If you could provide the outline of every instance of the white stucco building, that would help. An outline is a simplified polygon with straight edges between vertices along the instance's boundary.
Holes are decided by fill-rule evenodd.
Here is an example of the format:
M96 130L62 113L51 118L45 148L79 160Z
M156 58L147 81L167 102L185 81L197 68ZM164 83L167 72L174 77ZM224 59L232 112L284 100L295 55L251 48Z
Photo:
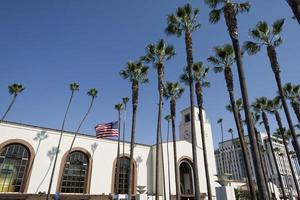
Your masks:
M53 163L53 154L59 138L60 130L30 125L11 122L4 122L0 124L0 199L10 198L12 194L19 193L18 199L29 199L31 194L35 194L47 192ZM93 136L79 134L69 157L68 152L74 133L70 132L64 132L62 139L62 143L58 157L51 193L59 192L61 199L67 199L69 195L73 197L68 199L91 199L99 195L105 195L114 194L115 176L115 166L117 154L117 141L108 139L98 139ZM167 156L167 145L169 149L171 194L175 195L175 167L180 173L180 187L182 199L193 199L194 194L193 181L193 173L191 165L192 161L192 147L190 141L190 124L189 117L190 109L186 109L181 112L180 137L177 142L177 166L174 166L173 157L173 147L172 142L167 143L163 143L166 183L166 197L169 198ZM137 194L136 186L145 186L146 193L150 197L154 195L155 189L155 145L143 144L136 144L134 151L133 189L133 193ZM215 188L218 184L215 182L216 168L211 128L209 122L205 116L205 125L207 149L209 162L209 170L213 196L215 196ZM196 127L198 150L198 160L200 183L200 193L206 194L206 184L199 120L196 116ZM128 171L130 144L125 142L125 154L121 160L121 164L119 184L120 190L126 193L126 185L128 181ZM163 196L163 180L161 177L159 194ZM195 111L197 117L198 109L196 107ZM121 153L123 148L121 144Z

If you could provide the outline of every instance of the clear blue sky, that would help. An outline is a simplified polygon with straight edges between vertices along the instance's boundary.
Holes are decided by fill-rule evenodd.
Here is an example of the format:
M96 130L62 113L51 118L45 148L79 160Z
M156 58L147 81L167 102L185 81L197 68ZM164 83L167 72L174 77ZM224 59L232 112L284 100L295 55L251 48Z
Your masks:
M131 95L130 85L128 81L121 78L118 73L122 69L127 61L136 59L144 54L146 45L163 38L175 46L177 54L174 58L166 63L166 80L176 81L185 65L185 49L183 38L167 37L164 32L166 25L166 16L175 11L177 7L189 2L195 7L201 8L199 19L202 24L201 28L193 34L194 56L195 61L205 61L208 56L212 54L212 47L230 42L223 20L215 25L208 24L208 16L209 10L202 0L195 1L165 0L133 0L127 1L113 0L105 1L93 0L85 1L57 0L51 1L29 0L25 1L11 0L1 0L0 5L0 113L4 112L11 99L7 91L7 86L15 81L21 83L27 88L18 98L14 107L7 117L7 120L54 128L60 128L65 109L70 93L68 87L69 83L75 81L80 84L80 90L75 96L67 122L67 130L74 131L86 110L90 100L86 94L88 88L96 87L99 91L99 96L92 111L82 129L83 133L94 134L95 123L113 121L118 116L113 105L120 102L122 97ZM291 20L292 13L284 0L269 0L263 1L253 0L250 13L240 15L238 22L241 42L249 38L247 33L249 28L254 26L260 20L266 20L271 23L278 18L286 17L286 21L282 35L284 42L278 50L278 58L282 68L282 78L284 82L300 83L299 74L300 27L295 20ZM150 83L140 87L140 93L137 124L137 142L153 144L155 139L158 95L156 90L157 86L156 72L151 65L149 76ZM212 87L204 92L205 99L204 103L208 118L212 124L215 146L220 139L220 132L216 122L220 117L224 118L225 129L234 128L232 115L227 112L224 107L229 102L223 75L211 73L209 77ZM244 60L246 72L249 94L252 100L256 97L264 95L270 97L274 96L276 91L273 75L264 49L259 55L250 57L246 55ZM178 102L178 111L188 106L189 100L187 91ZM128 111L127 137L130 131L131 104ZM164 115L168 113L168 103L165 103ZM239 94L239 86L236 81L236 93Z

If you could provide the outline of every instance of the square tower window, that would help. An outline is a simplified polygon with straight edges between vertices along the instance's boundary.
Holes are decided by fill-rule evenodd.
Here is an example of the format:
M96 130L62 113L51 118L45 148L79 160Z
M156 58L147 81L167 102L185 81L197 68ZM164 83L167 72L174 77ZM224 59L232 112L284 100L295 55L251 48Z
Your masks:
M185 122L186 123L190 121L190 114L187 114L184 116Z

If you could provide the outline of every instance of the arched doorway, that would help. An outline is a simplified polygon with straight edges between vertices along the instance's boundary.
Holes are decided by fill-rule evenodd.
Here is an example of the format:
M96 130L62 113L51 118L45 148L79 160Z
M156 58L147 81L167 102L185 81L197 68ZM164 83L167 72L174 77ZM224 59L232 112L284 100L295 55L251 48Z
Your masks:
M113 192L116 194L128 194L129 175L130 165L130 158L125 156L124 157L120 157L120 164L119 181L118 179L119 184L118 191L116 191L116 182L117 184L116 175L117 171L116 167L116 163L115 161L114 170L114 182L113 186L114 186ZM133 195L135 193L136 183L135 178L136 180L136 170L135 163L133 164L132 175L132 191Z
M193 200L194 198L194 187L193 178L194 180L193 173L193 169L190 161L186 159L185 159L181 161L179 165L180 191L180 195L182 200L188 200L186 199Z

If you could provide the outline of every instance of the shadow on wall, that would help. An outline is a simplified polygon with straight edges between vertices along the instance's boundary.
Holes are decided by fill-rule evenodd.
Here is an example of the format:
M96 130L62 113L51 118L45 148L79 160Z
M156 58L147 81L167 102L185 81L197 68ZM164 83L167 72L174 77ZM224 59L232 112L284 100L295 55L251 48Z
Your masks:
M55 156L57 151L57 147L52 147L52 149L47 152L47 156L50 160L50 162L46 172L43 178L37 188L35 192L36 193L38 193L41 186L45 180L50 170L54 160L54 156Z

